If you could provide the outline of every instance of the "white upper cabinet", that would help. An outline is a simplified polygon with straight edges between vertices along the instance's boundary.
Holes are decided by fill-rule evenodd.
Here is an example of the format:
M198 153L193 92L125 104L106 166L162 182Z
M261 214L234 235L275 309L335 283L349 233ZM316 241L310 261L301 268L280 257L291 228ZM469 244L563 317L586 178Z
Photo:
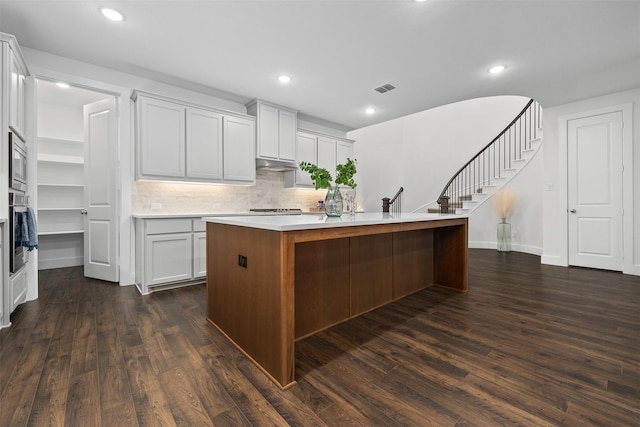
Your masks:
M336 164L345 164L349 158L353 160L353 143L351 142L342 141L338 140L336 143Z
M258 157L279 159L279 111L277 108L264 104L257 104L258 112L257 116L258 120L258 135L257 139L258 149Z
M279 112L279 158L283 160L296 160L296 145L297 123L297 113L281 109Z
M137 123L139 134L139 150L140 176L146 178L185 178L186 174L185 163L185 106L148 97L139 97Z
M9 102L9 127L24 140L26 139L24 131L25 119L25 85L26 73L13 50L9 48L10 64L10 79Z
M317 165L322 168L324 168L334 177L337 163L336 160L336 140L328 137L319 136L317 142Z
M297 156L296 163L305 162L315 164L317 157L317 136L307 133L299 132L297 138ZM298 168L295 172L295 185L300 186L312 186L314 185L309 173L301 170Z
M328 170L335 179L336 165L346 163L348 157L353 159L353 145L354 141L350 140L342 139L309 131L303 131L301 130L297 132L296 150L296 163L305 162L315 164ZM287 172L285 176L285 186L290 187L314 187L313 182L307 172L302 171L298 168L295 172Z
M138 169L137 179L171 180L197 182L224 182L244 184L255 183L255 118L234 113L204 108L187 102L177 101L159 96L136 91L132 96L137 105L136 112Z
M255 146L254 142L255 132L255 121L247 118L233 117L224 117L224 133L225 137L224 154L224 180L242 183L255 182L256 171L255 162Z
M186 122L187 127L186 132L186 136L188 143L186 147L187 153L186 173L188 178L200 179L219 180L223 180L223 115L215 112L201 109L191 108L186 108L187 117Z
M257 117L257 158L274 159L292 161L296 161L297 112L289 109L264 102L264 101L255 100L246 105L249 114Z

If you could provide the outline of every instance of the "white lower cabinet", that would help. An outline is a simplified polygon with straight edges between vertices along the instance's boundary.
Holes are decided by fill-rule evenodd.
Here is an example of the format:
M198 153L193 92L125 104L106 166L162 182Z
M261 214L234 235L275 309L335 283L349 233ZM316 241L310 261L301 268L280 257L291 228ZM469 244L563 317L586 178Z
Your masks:
M146 286L153 286L160 285L171 282L187 280L193 278L192 264L191 260L192 256L192 241L193 237L192 233L176 233L172 234L152 235L146 237L145 245L147 253L144 259L145 277Z
M10 276L9 280L10 284L10 306L9 311L10 313L20 304L26 301L27 291L28 287L27 276L27 268L22 268L16 273Z
M146 294L154 291L201 282L206 273L206 233L202 230L203 222L198 218L162 218L154 219L136 218L136 283L142 294Z
M194 277L206 277L206 232L199 232L193 234L193 271Z

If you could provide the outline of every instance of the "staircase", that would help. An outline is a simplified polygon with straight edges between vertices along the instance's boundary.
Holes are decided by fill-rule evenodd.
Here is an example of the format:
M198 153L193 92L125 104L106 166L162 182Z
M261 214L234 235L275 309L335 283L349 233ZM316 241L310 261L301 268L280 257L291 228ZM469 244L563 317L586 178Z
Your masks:
M486 200L496 191L507 183L533 158L541 146L542 126L541 106L532 98L523 109L504 130L462 167L449 181L442 191L437 200L415 210L420 211L426 207L428 213L451 214L469 214Z

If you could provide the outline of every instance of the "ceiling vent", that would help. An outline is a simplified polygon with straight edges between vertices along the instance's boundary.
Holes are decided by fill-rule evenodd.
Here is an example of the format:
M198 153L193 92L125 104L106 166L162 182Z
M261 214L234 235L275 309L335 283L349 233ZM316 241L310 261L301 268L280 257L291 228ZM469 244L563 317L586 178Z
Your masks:
M375 88L374 90L380 93L385 93L394 89L395 89L395 86L394 86L389 83L387 83Z

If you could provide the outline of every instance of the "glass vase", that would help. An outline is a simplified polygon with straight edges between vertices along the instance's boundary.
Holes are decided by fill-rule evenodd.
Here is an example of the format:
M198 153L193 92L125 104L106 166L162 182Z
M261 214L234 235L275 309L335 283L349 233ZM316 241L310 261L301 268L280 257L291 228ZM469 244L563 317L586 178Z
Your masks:
M332 217L340 217L343 212L343 205L342 194L337 186L331 186L327 191L325 199L325 212L327 216Z
M502 220L497 226L497 251L502 252L511 252L511 224L506 222L506 218L502 218Z
M356 203L355 199L356 191L354 188L348 187L342 190L343 202L343 213L346 212L352 217L355 216L356 210Z

